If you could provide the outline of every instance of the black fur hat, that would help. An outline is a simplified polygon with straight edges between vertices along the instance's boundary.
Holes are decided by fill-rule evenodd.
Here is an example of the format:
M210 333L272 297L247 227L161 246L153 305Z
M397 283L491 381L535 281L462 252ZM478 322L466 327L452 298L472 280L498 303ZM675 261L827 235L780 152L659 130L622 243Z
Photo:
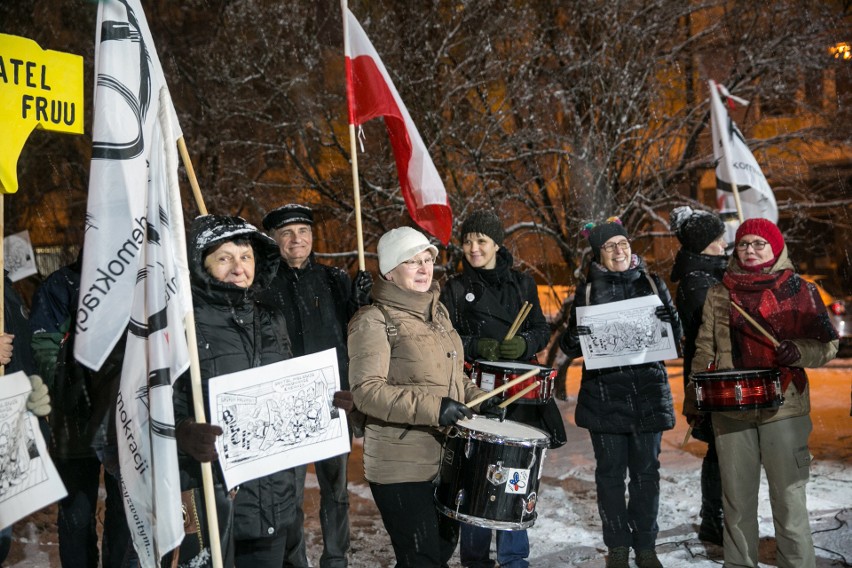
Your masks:
M700 210L694 210L688 206L682 206L674 209L670 216L670 227L685 249L696 254L701 254L704 249L725 233L725 225L718 215L711 212Z

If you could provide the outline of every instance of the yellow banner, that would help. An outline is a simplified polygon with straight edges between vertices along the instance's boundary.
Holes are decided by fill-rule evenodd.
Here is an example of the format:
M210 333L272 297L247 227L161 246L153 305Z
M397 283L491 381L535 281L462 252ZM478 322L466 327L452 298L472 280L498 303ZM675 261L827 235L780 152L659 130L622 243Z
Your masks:
M36 128L67 133L80 134L84 133L83 90L83 58L77 55L42 49L34 40L0 33L0 122L2 133L0 137L0 193L14 193L18 190L17 164L20 153L31 132Z

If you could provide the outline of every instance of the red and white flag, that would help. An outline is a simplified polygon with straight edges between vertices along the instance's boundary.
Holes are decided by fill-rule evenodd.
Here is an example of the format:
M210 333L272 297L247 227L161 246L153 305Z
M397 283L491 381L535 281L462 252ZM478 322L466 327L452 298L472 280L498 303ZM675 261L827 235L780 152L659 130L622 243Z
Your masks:
M730 117L721 100L720 91L731 101L747 104L747 102L729 94L725 88L709 80L711 103L711 126L716 167L717 195L720 212L737 211L732 186L736 184L742 208L743 219L754 218L766 218L777 224L778 218L778 209L774 194L753 154L749 149L742 134Z
M452 231L452 214L445 188L420 135L378 54L353 14L344 6L344 16L348 30L345 46L349 123L358 126L376 117L384 117L396 162L401 188L409 214L418 225L445 244L449 242Z
M141 567L158 567L162 556L179 544L184 536L171 384L190 364L183 321L191 309L182 212L177 185L176 139L181 135L161 65L139 0L103 0L99 2L95 52L95 82L93 140L79 308L76 321L75 356L82 363L97 370L126 331L127 341L114 417L126 517Z

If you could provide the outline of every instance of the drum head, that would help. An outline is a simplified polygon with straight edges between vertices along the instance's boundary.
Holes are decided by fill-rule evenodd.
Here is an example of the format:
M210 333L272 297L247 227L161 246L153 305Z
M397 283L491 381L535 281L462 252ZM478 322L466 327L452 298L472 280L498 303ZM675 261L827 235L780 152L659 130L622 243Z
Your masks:
M537 369L541 371L551 369L538 365L512 361L496 361L478 360L474 363L478 367L486 371L494 372L497 371L505 373L514 373L521 375L533 369Z
M544 432L536 428L517 422L509 420L502 421L477 415L470 419L462 419L454 426L468 437L476 439L491 440L498 439L503 442L527 444L535 446L546 445L550 437Z

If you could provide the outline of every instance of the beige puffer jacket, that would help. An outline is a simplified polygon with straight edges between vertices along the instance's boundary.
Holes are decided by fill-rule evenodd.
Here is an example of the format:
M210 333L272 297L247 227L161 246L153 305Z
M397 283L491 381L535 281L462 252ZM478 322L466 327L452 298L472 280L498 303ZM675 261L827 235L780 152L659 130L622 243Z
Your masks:
M721 283L711 288L708 292L703 309L701 326L696 340L696 350L690 375L706 370L708 363L715 362L715 368L720 371L733 369L730 329L730 316L731 306L729 290ZM784 402L778 409L760 409L725 412L726 416L736 419L751 419L755 418L764 423L808 414L810 410L809 387L805 387L804 392L799 393L792 381L784 392ZM820 367L835 357L838 346L837 339L827 343L811 339L793 339L802 357L794 366L805 368ZM684 414L698 414L695 404L695 385L691 378L686 388L684 404ZM785 247L775 263L767 272L776 272L787 269L793 269ZM726 270L741 273L745 271L736 263L736 258L732 257Z
M348 346L350 361L349 378L355 406L367 416L364 440L364 468L367 481L381 484L426 481L434 479L438 473L441 450L444 437L438 426L441 397L448 397L465 403L484 393L463 373L464 357L462 343L449 318L447 310L439 301L439 287L434 281L429 292L422 293L405 290L388 281L381 279L374 284L372 291L373 302L384 306L397 330L397 335L389 339L386 320L381 310L374 305L362 307L349 323Z

